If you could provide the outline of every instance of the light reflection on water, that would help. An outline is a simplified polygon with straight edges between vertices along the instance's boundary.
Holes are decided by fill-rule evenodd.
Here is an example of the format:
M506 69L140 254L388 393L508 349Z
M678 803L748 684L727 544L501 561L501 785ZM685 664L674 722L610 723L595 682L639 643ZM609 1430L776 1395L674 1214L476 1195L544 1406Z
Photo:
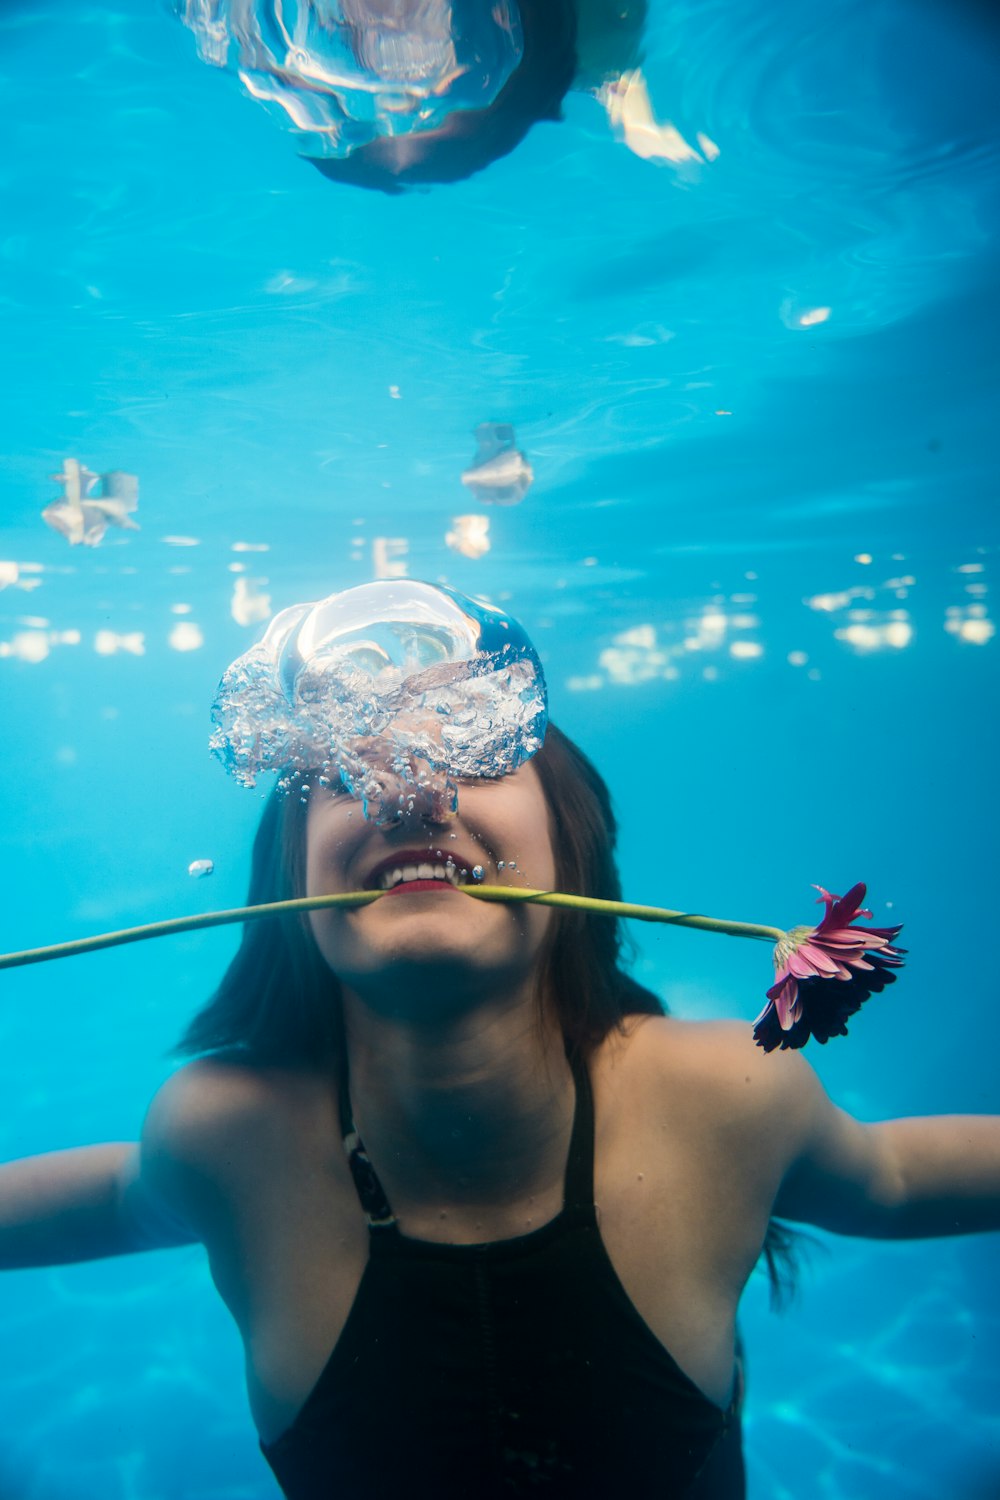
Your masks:
M323 182L264 115L191 57L190 40L169 16L146 7L3 9L2 310L11 379L1 415L5 528L0 547L0 679L8 770L0 846L15 879L4 909L5 948L242 901L246 851L260 803L227 785L206 754L208 706L222 667L257 637L265 612L382 575L439 578L511 608L543 651L555 714L608 772L621 810L629 897L788 923L809 915L810 884L868 879L877 915L904 918L913 957L903 981L815 1059L833 1094L862 1115L997 1108L991 957L970 937L990 930L996 893L995 457L989 436L996 406L998 65L991 34L933 4L654 4L643 70L656 129L671 127L702 159L646 160L617 138L599 101L580 91L512 155L462 186L391 200ZM755 1286L745 1313L751 1376L748 1436L755 1499L985 1500L1000 1473L995 1240L906 1247L836 1243L815 1259L796 1313L775 1323ZM0 1493L15 1500L260 1500L273 1494L245 1418L237 1343L194 1252L0 1281L6 1342ZM6 977L0 1015L3 1148L11 1154L133 1134L171 1043L231 951L223 933ZM638 973L684 1015L753 1017L765 982L754 957L699 937L642 935ZM142 529L73 551L39 519L65 458L140 475ZM486 512L462 482L477 424L513 424L534 478L520 505ZM191 881L190 863L211 856L212 881Z

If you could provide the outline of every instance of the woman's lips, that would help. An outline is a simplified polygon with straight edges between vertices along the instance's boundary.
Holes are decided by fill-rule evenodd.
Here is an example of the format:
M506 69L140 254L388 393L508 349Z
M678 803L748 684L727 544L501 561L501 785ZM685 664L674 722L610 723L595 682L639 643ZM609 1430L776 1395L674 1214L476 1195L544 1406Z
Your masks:
M390 888L384 895L389 896L401 893L409 893L453 891L458 888L447 880L419 878L402 882Z

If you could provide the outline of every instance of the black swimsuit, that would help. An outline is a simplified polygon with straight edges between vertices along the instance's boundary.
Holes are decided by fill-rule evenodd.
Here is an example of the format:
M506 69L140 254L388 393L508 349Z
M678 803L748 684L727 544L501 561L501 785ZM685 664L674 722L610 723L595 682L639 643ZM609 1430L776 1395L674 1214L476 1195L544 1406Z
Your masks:
M573 1061L577 1097L561 1212L551 1221L524 1236L484 1244L456 1245L414 1240L401 1233L353 1123L346 1076L340 1090L341 1125L355 1183L369 1222L369 1258L347 1322L320 1378L289 1429L261 1449L289 1500L505 1500L520 1496L551 1500L614 1500L624 1493L648 1500L739 1500L744 1491L737 1395L725 1414L694 1385L643 1321L622 1286L602 1243L593 1199L594 1107L586 1065Z

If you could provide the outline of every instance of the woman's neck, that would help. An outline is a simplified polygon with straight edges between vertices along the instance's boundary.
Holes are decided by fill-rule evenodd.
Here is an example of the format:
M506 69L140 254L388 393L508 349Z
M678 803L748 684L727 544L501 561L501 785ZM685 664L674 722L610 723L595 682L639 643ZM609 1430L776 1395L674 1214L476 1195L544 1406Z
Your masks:
M442 1211L520 1203L562 1180L573 1116L574 1089L560 1031L550 1010L541 1024L533 992L428 1026L376 1014L349 992L345 996L345 1016L352 1105L357 1126L396 1213L439 1206Z

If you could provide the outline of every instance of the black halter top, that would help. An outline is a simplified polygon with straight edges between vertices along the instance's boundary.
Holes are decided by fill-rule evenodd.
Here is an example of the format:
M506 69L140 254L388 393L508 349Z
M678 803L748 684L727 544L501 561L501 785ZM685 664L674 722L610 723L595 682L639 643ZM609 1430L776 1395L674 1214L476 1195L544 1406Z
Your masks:
M640 1317L619 1280L601 1240L593 1198L594 1112L587 1066L573 1058L576 1104L561 1212L542 1227L515 1238L469 1246L412 1240L401 1232L354 1125L345 1071L340 1090L341 1127L355 1185L369 1224L369 1258L346 1324L323 1372L290 1428L261 1450L289 1500L513 1500L614 1500L624 1493L657 1500L740 1500L745 1492L736 1395L725 1414L695 1386Z

